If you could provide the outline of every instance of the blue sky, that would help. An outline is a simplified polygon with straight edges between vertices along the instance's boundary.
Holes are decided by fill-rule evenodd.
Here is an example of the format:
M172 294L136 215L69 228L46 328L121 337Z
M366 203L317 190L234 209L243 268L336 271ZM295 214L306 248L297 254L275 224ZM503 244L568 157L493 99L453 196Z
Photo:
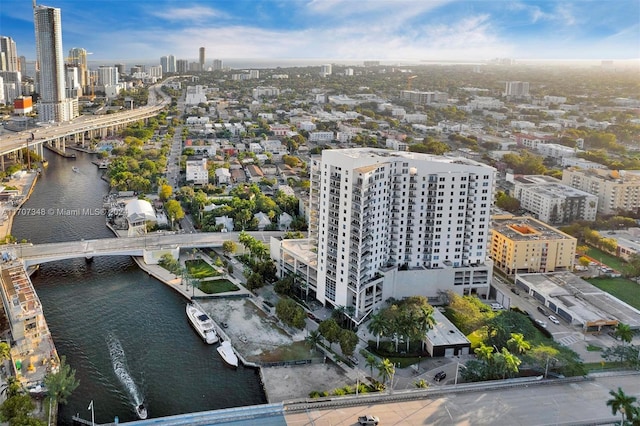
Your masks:
M207 63L213 58L300 59L329 59L355 62L370 59L386 61L455 60L479 61L500 57L520 59L640 59L640 0L542 0L538 1L480 0L202 0L49 0L41 4L62 9L63 48L82 47L93 53L91 60L152 60L171 53L179 59L195 59L201 46L206 48ZM0 0L0 35L10 36L16 41L18 52L31 60L35 57L33 18L31 0Z

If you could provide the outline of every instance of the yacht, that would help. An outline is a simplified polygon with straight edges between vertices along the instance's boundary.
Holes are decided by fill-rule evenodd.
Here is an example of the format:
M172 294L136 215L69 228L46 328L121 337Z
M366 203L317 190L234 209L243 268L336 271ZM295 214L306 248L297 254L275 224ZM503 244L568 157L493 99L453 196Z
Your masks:
M226 363L233 367L238 367L238 358L233 349L230 342L226 340L221 342L220 346L216 349Z
M187 317L194 328L204 341L208 344L215 344L219 339L215 329L214 321L205 313L194 304L188 304L186 308Z

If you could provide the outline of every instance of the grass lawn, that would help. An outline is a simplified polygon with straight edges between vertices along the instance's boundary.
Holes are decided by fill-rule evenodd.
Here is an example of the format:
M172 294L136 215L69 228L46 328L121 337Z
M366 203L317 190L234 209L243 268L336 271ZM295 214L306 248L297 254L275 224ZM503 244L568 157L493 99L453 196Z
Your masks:
M226 279L219 279L216 280L201 281L199 287L200 290L208 294L213 294L234 291L240 290L235 284L230 281Z
M625 302L637 309L640 309L640 286L633 281L620 277L615 278L605 277L600 278L594 278L588 280L591 284Z
M627 263L623 260L610 254L604 252L596 248L590 247L587 251L587 255L615 270L622 273L626 270Z
M186 260L185 263L189 273L193 278L199 279L218 276L221 274L215 270L215 269L202 259L198 259L194 260Z

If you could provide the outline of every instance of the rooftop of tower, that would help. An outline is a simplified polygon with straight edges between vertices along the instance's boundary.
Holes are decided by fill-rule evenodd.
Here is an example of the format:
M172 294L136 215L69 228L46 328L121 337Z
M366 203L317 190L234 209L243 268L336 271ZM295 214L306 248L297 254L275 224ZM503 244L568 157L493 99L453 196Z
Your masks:
M492 168L484 163L462 157L456 156L444 156L429 154L393 150L378 148L349 148L347 149L336 149L324 150L323 153L330 153L333 155L338 155L355 159L372 158L404 158L410 160L417 160L474 166L480 166L484 168Z

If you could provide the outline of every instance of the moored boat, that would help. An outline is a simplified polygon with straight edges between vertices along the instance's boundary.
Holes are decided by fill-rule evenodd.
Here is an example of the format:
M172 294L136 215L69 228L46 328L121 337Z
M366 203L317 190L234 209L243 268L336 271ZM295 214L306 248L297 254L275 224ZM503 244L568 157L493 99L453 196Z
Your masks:
M194 328L203 340L208 344L212 344L218 342L219 338L215 330L215 326L213 320L205 313L193 304L188 304L186 308L187 317Z
M217 349L218 352L221 356L225 362L231 366L236 367L238 366L238 358L233 349L229 341L222 341L220 345Z
M79 168L75 166L72 167L73 172L78 173L79 173Z

